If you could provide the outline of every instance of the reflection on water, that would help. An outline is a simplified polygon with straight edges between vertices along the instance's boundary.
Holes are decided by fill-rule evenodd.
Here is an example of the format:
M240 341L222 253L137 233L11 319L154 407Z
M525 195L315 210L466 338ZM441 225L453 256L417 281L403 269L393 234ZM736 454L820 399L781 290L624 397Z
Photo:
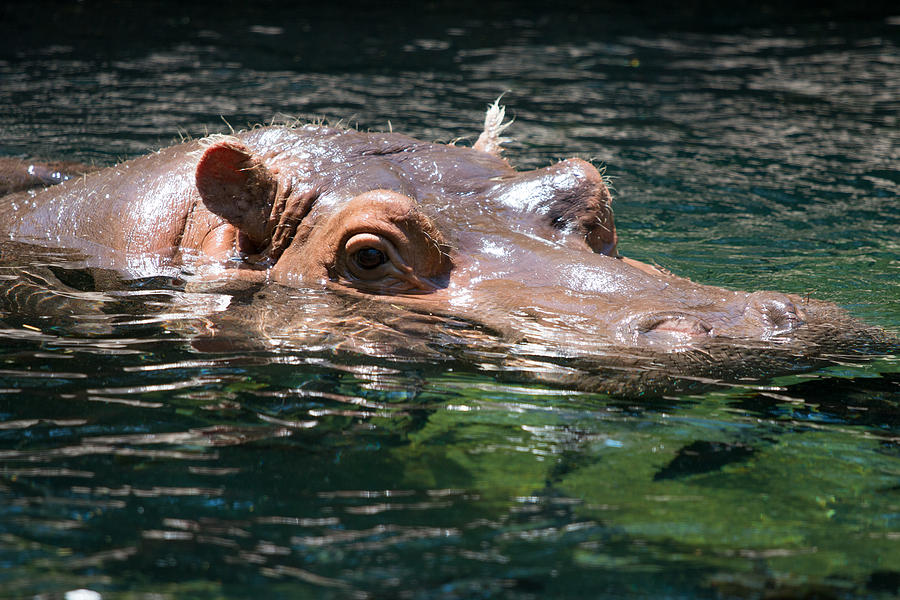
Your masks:
M242 335L247 296L189 289L172 278L127 281L65 253L4 246L0 259L4 303L0 323L0 596L57 598L80 587L117 597L351 597L467 598L612 597L890 597L900 591L897 511L900 380L895 359L836 358L812 373L736 382L691 395L638 398L580 390L561 382L585 365L521 346L513 356L488 332L411 313L379 324L382 347L337 345L329 327L297 331L274 326L288 301L321 315L335 300L308 296L271 299L265 336ZM285 113L444 140L476 135L486 104L501 93L516 118L509 155L519 167L537 167L573 154L605 163L614 181L623 252L705 282L731 287L779 289L834 300L875 325L900 330L898 258L897 24L880 16L825 24L814 18L742 28L711 16L708 26L644 22L629 13L456 14L435 9L412 17L376 13L281 15L268 10L244 14L160 5L138 24L126 2L101 14L91 4L45 5L40 23L10 7L0 16L17 26L0 45L0 154L111 162L165 145L180 135L225 130L220 114L237 128Z

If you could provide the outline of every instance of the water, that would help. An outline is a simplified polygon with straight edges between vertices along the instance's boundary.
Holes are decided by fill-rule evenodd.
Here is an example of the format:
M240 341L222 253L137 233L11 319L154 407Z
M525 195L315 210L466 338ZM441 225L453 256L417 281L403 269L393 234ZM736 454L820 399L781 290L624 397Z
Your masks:
M188 292L165 280L120 281L116 295L91 293L97 283L73 256L19 247L1 274L22 278L21 263L82 290L56 317L29 305L0 317L0 597L58 598L83 587L109 598L315 598L892 597L900 588L900 378L895 357L835 364L815 372L675 397L642 401L529 383L514 373L479 370L477 360L409 362L293 345L208 348L195 343L220 295ZM107 164L192 136L289 116L397 131L432 140L475 139L486 105L500 94L516 119L509 156L522 169L574 155L604 164L614 181L622 252L704 282L741 289L777 289L832 300L873 325L900 331L898 168L900 89L897 18L874 11L823 18L811 12L766 20L763 10L738 17L713 11L701 22L672 10L648 17L629 7L515 12L513 5L455 12L428 5L414 15L322 8L300 12L269 4L249 13L218 5L47 4L0 10L6 29L0 51L0 154L74 159ZM85 308L92 302L105 306L102 318Z

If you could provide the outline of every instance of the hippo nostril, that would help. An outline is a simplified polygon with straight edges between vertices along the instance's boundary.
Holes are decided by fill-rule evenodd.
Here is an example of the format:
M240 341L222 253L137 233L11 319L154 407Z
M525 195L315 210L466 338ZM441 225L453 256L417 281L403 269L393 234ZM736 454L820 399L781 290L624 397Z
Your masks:
M744 315L747 320L763 328L763 338L793 331L805 323L805 316L802 310L786 295L774 292L755 292L749 295Z
M627 327L630 334L626 336L633 342L656 346L675 348L698 338L709 337L713 335L712 327L702 320L695 316L678 312L668 312L640 316L631 320Z
M691 336L707 335L711 331L711 327L697 318L689 315L678 313L670 313L672 314L654 315L648 316L640 321L637 325L637 329L639 333L647 333L652 331L661 332L665 331L668 332L680 333Z

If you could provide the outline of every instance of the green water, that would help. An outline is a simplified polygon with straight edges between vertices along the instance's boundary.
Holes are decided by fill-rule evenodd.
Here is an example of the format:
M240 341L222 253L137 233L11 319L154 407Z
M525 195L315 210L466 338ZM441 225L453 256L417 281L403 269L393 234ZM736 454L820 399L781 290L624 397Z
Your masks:
M102 319L7 312L0 319L0 598L57 598L82 587L108 598L888 598L900 592L900 369L894 356L840 361L811 373L715 387L699 394L640 400L528 383L519 373L484 370L478 361L406 362L306 348L203 349L192 342L206 324L198 307L216 295L185 296L164 280L129 282ZM229 6L157 4L139 11L126 2L104 10L90 2L1 9L9 34L0 44L0 154L113 163L193 135L259 122L281 115L339 120L362 129L389 129L436 141L477 135L485 106L500 94L516 120L508 155L519 168L535 168L572 155L603 163L614 182L621 251L702 282L739 289L777 289L832 300L869 323L900 331L899 21L877 12L838 18L802 12L779 19L750 15L664 13L651 18L619 6L582 14L565 5L551 11L424 7L417 15L266 6L246 13ZM75 284L85 277L68 256L36 256L23 263L51 265Z

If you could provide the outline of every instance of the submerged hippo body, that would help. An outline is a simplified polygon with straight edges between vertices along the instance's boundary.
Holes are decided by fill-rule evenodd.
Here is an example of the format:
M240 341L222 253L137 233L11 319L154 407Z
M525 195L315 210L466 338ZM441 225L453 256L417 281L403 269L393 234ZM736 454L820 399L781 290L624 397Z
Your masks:
M414 332L428 330L428 314L454 317L487 335L516 342L518 355L569 357L579 362L603 356L622 366L647 355L698 376L768 361L747 361L745 354L767 355L776 350L790 356L821 353L824 341L837 339L834 332L865 329L830 306L772 292L746 293L701 285L618 255L610 195L600 173L587 162L573 158L535 171L518 172L499 153L502 113L494 106L482 135L473 148L423 142L393 133L365 133L322 126L272 127L185 143L53 187L8 195L0 204L0 228L10 239L75 248L120 271L142 276L174 270L202 281L251 281L339 296L346 310L305 331L346 326L345 338L365 349L382 328L364 320L347 325L347 313L408 311ZM297 313L315 321L302 292L278 292L291 297L274 316L270 310L234 312L268 337L296 329ZM714 355L714 348L727 348L718 364L696 358ZM589 387L604 387L594 376Z

